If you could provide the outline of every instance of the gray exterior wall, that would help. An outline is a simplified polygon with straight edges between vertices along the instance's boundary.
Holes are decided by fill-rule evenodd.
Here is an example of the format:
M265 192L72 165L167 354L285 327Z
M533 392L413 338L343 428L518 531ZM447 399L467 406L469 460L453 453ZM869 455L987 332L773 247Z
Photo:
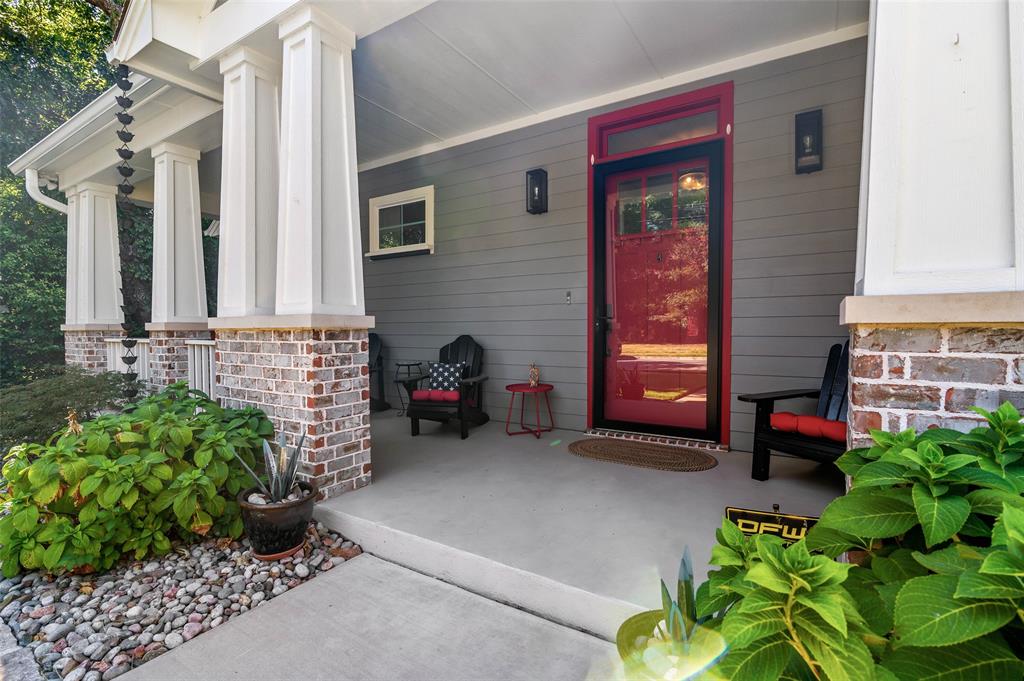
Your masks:
M389 400L398 404L392 384L395 360L435 360L438 348L463 332L473 335L484 347L488 381L487 407L493 419L504 419L508 397L504 385L526 379L529 362L537 362L543 380L555 384L552 402L558 427L586 428L587 120L592 115L729 80L735 82L733 224L732 448L749 450L752 442L753 409L734 398L739 393L818 385L829 345L847 336L838 322L839 303L853 288L866 45L862 39L765 64L686 87L563 118L361 173L359 181L364 241L367 245L367 199L424 185L435 184L435 254L365 263L366 305L386 345ZM793 113L821 107L824 111L825 170L797 177L793 171ZM549 173L549 213L533 216L525 212L525 170L544 166Z

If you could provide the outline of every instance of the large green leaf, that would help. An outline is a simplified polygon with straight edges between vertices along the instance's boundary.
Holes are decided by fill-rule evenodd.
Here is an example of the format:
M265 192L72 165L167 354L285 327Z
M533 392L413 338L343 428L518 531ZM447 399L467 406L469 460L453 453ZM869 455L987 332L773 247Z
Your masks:
M901 548L893 551L887 555L880 555L873 558L871 564L871 569L881 582L888 584L905 582L911 578L928 574L928 570L916 561L911 550Z
M898 637L897 646L922 646L931 647L952 645L973 639L995 631L1015 617L1015 608L1005 603L954 598L958 581L954 575L930 575L909 580L901 589L896 600L894 630Z
M865 487L894 486L908 483L908 470L906 466L891 462L883 461L877 461L868 464L859 469L854 480L854 486L860 488Z
M730 646L737 648L744 648L755 642L784 630L786 626L781 611L763 611L754 613L742 612L734 608L725 617L721 628L721 632Z
M979 570L981 573L997 575L1010 575L1020 577L1024 577L1024 558L1014 556L1007 551L996 551L985 558Z
M867 681L873 679L875 666L873 658L866 645L858 637L850 636L839 646L830 645L823 641L812 639L805 641L806 646L813 657L819 663L826 674L829 681Z
M22 510L14 514L12 521L15 528L20 531L26 533L30 532L37 524L39 516L39 511L37 507L33 505L29 505Z
M1024 498L1015 493L992 489L977 489L968 493L966 497L970 504L974 513L987 516L999 516L1003 511L1004 503L1020 508L1024 506Z
M798 595L796 601L812 609L827 623L834 628L843 636L847 636L847 624L842 602L842 587L834 587L826 589L822 589Z
M1019 577L1004 575L982 574L976 571L968 571L960 575L955 596L959 598L978 599L1005 599L1014 600L1024 598L1024 580Z
M905 533L919 522L915 509L901 499L882 492L851 494L833 500L822 513L819 524L862 537L887 538Z
M891 671L902 681L1001 681L1020 680L1024 674L1024 665L996 634L955 645L928 648L904 647L896 649L883 662L884 666Z
M821 553L831 558L835 558L852 548L864 546L860 539L849 534L835 529L816 524L808 532L805 539L807 548L812 551Z
M48 504L54 500L60 491L61 482L59 478L54 477L36 488L33 498L36 502L42 505Z
M787 576L782 573L774 567L766 563L757 563L747 572L746 577L747 580L772 591L780 593L788 593L791 588L791 583Z
M746 648L730 650L721 663L718 669L724 676L732 681L777 681L794 651L788 642L782 635L768 639L762 640Z
M938 574L959 575L977 563L977 559L969 558L959 548L963 545L955 544L931 553L913 552L914 560L927 569Z
M938 497L934 497L926 485L918 483L913 486L912 496L917 514L923 529L927 545L931 547L948 539L961 529L971 511L971 505L965 498L951 494Z

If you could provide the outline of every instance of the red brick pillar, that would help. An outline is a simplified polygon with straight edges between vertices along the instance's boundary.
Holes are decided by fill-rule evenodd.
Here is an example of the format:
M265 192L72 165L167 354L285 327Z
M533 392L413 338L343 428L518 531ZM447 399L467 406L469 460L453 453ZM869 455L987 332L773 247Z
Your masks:
M314 479L326 498L367 485L371 482L368 353L368 333L366 329L239 329L217 328L216 339L217 384L222 405L229 407L255 406L263 410L273 422L277 432L285 432L289 447L296 444L301 433L307 434L300 472L305 479Z
M188 381L188 351L186 340L210 340L211 332L203 325L153 323L146 326L149 331L149 385L157 390L179 381Z
M930 427L941 427L968 430L982 423L982 418L969 409L976 405L992 411L1006 400L1024 410L1024 328L1010 325L933 325L905 326L860 324L851 326L850 397L851 408L849 416L851 446L859 446L868 442L871 428L894 432L909 428L920 431Z
M63 325L61 328L64 334L65 356L65 364L69 366L75 366L96 373L108 370L106 338L122 338L125 334L120 325L89 324L87 325Z

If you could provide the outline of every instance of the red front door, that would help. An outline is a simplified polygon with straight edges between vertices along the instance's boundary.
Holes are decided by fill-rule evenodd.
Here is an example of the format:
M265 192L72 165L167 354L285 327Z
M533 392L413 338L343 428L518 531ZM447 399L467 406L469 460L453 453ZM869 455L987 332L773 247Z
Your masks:
M677 430L716 437L712 430L715 411L709 415L709 391L713 395L715 360L709 368L709 344L717 334L709 334L709 289L711 284L709 236L715 231L710 199L715 189L710 157L696 156L684 160L612 174L605 179L605 338L603 420L637 430Z

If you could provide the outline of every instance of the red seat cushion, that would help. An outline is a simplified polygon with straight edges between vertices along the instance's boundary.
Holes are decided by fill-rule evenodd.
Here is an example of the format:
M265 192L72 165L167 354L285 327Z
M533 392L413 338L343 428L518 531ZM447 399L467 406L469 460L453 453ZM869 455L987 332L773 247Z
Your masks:
M808 437L828 439L839 442L846 442L847 425L844 421L829 420L813 415L797 415L790 412L779 412L771 415L770 424L773 429L785 432L798 432Z
M847 423L842 421L832 420L823 420L821 427L821 433L824 438L843 443L847 442Z
M770 424L773 429L785 432L797 432L798 424L798 418L796 414L789 412L777 412L770 415Z
M450 402L459 402L459 390L418 389L412 392L412 400L417 401Z

